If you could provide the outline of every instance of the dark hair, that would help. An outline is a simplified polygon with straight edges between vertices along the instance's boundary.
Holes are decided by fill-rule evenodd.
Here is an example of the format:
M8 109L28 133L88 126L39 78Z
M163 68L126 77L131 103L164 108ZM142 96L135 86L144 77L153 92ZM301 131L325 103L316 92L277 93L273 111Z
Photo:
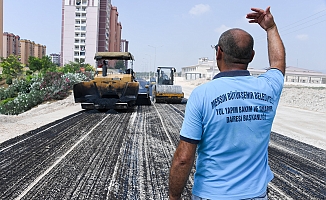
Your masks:
M248 64L251 60L253 49L254 42L252 36L248 33L241 29L231 29L226 31L220 36L218 44L225 54L224 59L225 63L233 63Z

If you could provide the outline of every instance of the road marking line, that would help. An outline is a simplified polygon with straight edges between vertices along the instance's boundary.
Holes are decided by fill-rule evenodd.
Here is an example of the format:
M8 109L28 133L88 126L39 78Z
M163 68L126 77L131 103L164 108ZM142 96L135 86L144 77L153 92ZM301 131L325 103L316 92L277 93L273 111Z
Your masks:
M40 180L45 176L57 165L75 148L96 128L106 119L111 115L108 115L104 118L86 134L77 142L63 155L58 159L42 174L35 179L20 195L16 198L14 199L19 200L25 196Z

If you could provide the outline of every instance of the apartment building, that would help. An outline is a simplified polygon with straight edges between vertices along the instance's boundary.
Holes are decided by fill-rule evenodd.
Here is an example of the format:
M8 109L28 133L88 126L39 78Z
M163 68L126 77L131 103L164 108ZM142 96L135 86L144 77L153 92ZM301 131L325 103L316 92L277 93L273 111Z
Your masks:
M118 12L117 7L112 6L111 8L110 23L110 32L109 47L109 51L112 52L117 52L121 51L120 47L121 43L121 34L122 26L120 22L118 22Z
M4 32L3 35L2 39L3 39L2 57L5 58L6 58L11 55L19 56L21 52L20 51L20 36L16 35L15 35L12 33Z
M23 65L27 65L28 63L28 58L31 56L39 58L41 58L44 56L46 56L46 46L44 45L36 44L35 42L28 40L22 39L24 40L20 40L20 54L21 62Z
M76 62L84 62L95 66L94 56L96 52L111 51L120 51L121 33L122 26L118 21L118 15L117 8L111 5L111 0L62 0L62 25L61 48L61 66L71 61Z
M56 64L56 65L60 66L60 54L59 54L54 53L50 54L50 56L52 63Z

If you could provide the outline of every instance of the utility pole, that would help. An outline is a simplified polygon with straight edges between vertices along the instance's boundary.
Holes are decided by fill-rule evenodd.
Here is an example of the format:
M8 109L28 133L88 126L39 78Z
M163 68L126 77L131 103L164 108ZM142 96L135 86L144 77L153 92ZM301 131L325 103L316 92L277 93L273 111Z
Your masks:
M155 77L156 65L156 48L159 48L155 46L148 45L149 47L154 48L154 75ZM162 46L164 45L160 46L158 47L164 47Z
M148 56L149 56L150 60L149 65L149 77L148 77L150 81L150 72L151 60L151 56L148 54L144 54ZM154 78L155 72L154 70L153 74L154 72L153 76Z

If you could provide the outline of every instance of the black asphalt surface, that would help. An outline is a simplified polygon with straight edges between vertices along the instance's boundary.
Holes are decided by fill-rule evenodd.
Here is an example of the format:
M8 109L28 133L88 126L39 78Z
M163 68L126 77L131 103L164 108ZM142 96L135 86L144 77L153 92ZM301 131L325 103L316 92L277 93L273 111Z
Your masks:
M116 114L93 111L82 111L7 141L0 144L0 199L107 199L168 199L168 179L169 169L172 157L179 140L179 134L184 116L185 104L154 104L150 106L139 106L129 111ZM269 150L269 162L275 177L269 185L269 199L326 199L326 151L272 132ZM183 194L184 199L190 199L193 180L193 170Z

